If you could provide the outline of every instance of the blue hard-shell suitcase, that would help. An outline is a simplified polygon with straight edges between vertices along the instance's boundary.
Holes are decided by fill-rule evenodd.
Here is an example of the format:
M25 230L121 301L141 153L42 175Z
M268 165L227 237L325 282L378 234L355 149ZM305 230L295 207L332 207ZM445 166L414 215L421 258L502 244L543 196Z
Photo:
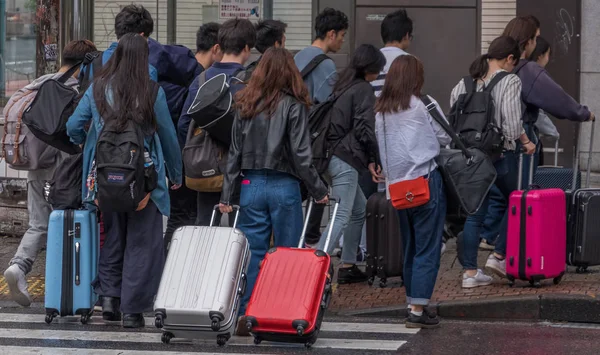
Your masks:
M46 266L45 291L46 322L50 324L56 316L65 316L80 315L82 324L86 324L93 312L97 297L92 287L92 282L96 276L99 251L99 229L96 212L84 210L55 210L50 215L48 228Z

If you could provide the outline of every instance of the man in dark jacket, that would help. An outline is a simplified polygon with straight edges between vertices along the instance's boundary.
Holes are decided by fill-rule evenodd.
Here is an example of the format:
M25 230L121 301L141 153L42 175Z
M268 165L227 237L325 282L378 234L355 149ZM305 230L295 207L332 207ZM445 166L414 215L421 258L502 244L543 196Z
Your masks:
M276 48L285 47L286 36L285 35L287 24L278 20L262 20L255 25L257 39L255 47L261 55L258 59L250 64L246 68L246 78L249 78L259 63L262 56L268 48L274 47Z

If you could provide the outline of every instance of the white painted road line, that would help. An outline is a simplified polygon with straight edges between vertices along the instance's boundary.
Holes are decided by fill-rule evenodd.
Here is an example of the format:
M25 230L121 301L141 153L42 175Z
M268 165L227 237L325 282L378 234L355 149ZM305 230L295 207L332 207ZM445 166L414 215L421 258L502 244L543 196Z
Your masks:
M10 328L12 329L0 329L0 338L15 339L63 340L72 341L124 342L133 343L161 343L159 334L155 333L127 332L115 332L103 331L97 332L84 330L80 331L61 330L19 329ZM315 348L327 348L357 350L368 350L391 351L396 350L406 343L406 341L372 340L350 339L333 339L319 338L313 346ZM226 343L231 346L253 346L253 337L238 337L234 336ZM287 344L263 342L260 346L293 347L302 347L302 344ZM214 344L215 339L202 339L200 340L195 340L194 343Z
M348 332L371 333L398 334L417 334L420 329L413 329L407 328L402 324L374 323L356 323L334 322L323 322L321 331L328 332ZM0 313L0 323L44 323L44 314L26 314ZM80 324L79 317L73 317L55 318L54 322L60 324ZM100 315L94 315L88 324L93 325L106 325ZM155 328L154 324L154 318L150 317L145 317L146 328Z
M70 348L54 348L32 347L3 346L2 351L11 355L29 355L33 354L40 355L145 355L154 353L162 355L222 355L227 353L188 352L172 352L161 350L152 351L122 350L112 349L114 350L98 349ZM239 355L251 355L249 354L235 353ZM252 354L253 355L262 355L260 354Z

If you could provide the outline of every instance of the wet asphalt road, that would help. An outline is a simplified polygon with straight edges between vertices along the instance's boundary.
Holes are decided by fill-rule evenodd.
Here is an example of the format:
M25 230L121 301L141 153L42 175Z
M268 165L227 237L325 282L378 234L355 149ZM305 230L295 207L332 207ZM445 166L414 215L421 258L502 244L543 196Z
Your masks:
M406 330L400 319L341 317L326 316L323 332L314 348L307 350L301 345L286 345L267 343L255 346L250 338L234 338L224 347L218 347L213 339L190 342L175 342L168 345L160 343L160 332L148 322L145 329L123 330L120 326L104 324L98 317L90 324L83 326L74 318L61 320L50 325L43 323L43 309L40 304L28 309L7 307L0 302L0 348L3 354L62 354L132 355L155 354L168 355L201 354L336 354L343 355L378 354L433 355L512 355L516 354L531 355L600 355L600 325L581 324L476 322L444 320L440 329L415 331Z

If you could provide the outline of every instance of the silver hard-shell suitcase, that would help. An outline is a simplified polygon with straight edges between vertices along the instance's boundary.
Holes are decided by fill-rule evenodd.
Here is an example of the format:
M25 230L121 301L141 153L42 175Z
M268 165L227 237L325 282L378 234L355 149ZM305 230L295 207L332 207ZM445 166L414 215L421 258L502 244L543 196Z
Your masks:
M156 327L163 329L162 342L169 343L172 338L184 338L188 339L216 337L218 345L224 345L233 334L235 330L240 301L246 287L246 274L250 255L248 241L242 232L235 228L239 207L235 205L236 217L232 228L210 226L184 226L175 231L172 239L154 306Z

